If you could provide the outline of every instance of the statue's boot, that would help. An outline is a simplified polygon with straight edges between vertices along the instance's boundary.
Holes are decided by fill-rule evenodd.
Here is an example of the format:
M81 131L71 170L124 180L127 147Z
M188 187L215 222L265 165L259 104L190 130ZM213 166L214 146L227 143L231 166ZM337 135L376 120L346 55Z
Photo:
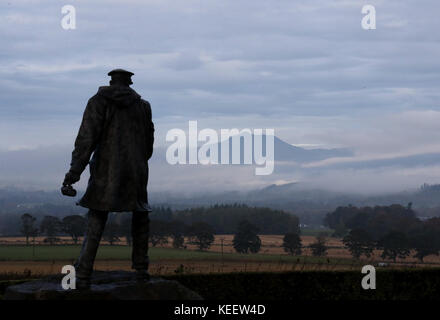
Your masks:
M108 212L93 210L89 210L88 215L87 230L79 257L75 265L77 282L76 283L78 289L86 289L90 287L90 280L93 270L94 262L99 245L105 226L108 216Z
M136 278L138 282L145 282L150 280L150 275L148 272L149 262L148 251L149 229L149 219L148 212L134 211L132 218L132 234L133 238L132 259L132 268L136 270Z

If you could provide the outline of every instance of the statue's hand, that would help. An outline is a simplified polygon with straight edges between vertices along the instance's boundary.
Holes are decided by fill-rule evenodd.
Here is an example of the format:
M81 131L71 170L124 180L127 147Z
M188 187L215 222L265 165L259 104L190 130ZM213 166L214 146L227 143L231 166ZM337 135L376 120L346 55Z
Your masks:
M70 171L67 174L66 172L65 178L63 184L63 186L71 185L79 181L80 179L80 175L74 172Z

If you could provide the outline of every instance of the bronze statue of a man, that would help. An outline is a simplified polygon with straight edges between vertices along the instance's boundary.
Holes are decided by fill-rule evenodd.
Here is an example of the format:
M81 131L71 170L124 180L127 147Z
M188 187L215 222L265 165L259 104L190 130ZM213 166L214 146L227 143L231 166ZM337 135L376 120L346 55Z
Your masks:
M109 212L132 212L132 233L133 239L132 268L136 270L137 279L141 281L149 281L148 266L148 251L149 219L148 214L151 210L148 204L147 190L148 176L148 161L153 154L154 131L150 104L146 101L130 87L132 73L119 68L108 73L111 78L110 85L100 87L97 93L89 99L75 143L70 170L66 175L63 184L63 188L72 189L71 185L80 180L80 175L89 163L90 177L86 192L78 204L89 209L88 214L88 225L80 255L75 265L78 286L89 287L95 258Z

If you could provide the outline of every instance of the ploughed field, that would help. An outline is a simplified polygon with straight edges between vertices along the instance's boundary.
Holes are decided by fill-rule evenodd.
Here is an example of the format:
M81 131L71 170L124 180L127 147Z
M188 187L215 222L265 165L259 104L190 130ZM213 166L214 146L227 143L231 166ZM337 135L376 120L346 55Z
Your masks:
M376 252L372 258L359 261L352 259L348 250L344 248L341 239L329 238L328 243L329 249L326 257L313 257L308 246L316 240L314 236L302 236L303 252L302 256L291 256L285 253L281 246L283 235L261 235L262 249L258 254L237 254L232 246L233 235L216 235L214 243L208 251L198 251L194 245L187 245L187 249L175 249L169 244L163 246L150 248L151 273L161 275L174 274L265 271L279 272L284 271L315 270L359 270L364 264L375 264L384 260L380 257L380 252ZM0 274L27 274L40 275L58 273L64 265L73 263L80 250L80 245L74 245L69 237L61 237L59 243L55 245L43 244L43 238L36 238L35 245L26 246L24 238L19 237L13 238L0 238ZM95 266L99 270L131 270L131 264L130 260L131 248L123 241L118 242L112 246L103 241L99 249ZM418 263L416 259L409 257L389 266L393 268L412 267L440 267L440 257L430 256L425 259L426 263L422 264Z

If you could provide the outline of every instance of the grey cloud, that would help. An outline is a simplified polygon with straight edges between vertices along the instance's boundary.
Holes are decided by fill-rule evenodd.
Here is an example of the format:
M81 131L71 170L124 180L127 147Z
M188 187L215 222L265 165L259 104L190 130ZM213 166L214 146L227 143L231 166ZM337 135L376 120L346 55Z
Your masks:
M3 44L0 56L0 149L72 144L87 99L109 80L105 74L115 66L134 70L134 88L151 102L159 136L164 136L165 128L186 126L188 119L204 121L216 127L273 127L293 143L354 147L359 154L377 154L389 152L412 154L415 148L435 151L438 133L434 125L425 126L432 112L438 111L440 72L440 51L438 10L440 6L436 0L418 2L398 0L370 0L377 10L378 30L366 31L360 28L361 9L365 2L360 0L334 1L195 1L115 1L75 1L78 16L77 30L65 31L60 26L62 4L47 0L29 0L0 5L0 37ZM415 112L419 117L416 124L409 121L407 112Z

